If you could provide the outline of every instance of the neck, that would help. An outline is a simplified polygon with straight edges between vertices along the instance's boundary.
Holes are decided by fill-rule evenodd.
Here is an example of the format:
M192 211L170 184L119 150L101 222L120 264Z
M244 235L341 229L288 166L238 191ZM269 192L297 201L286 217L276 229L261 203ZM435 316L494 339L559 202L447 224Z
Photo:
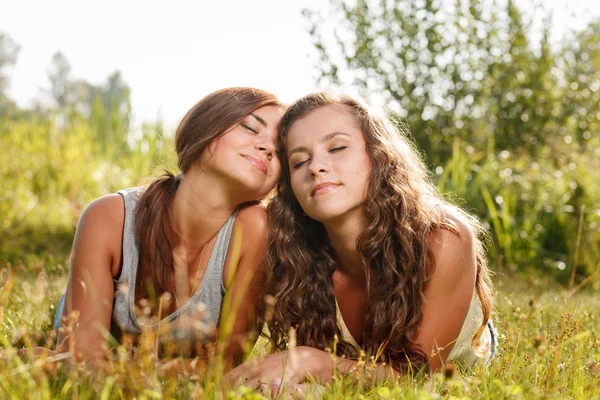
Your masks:
M173 215L173 226L178 242L176 246L182 248L188 253L198 251L215 235L231 215L238 205L231 201L231 196L224 190L223 185L211 178L207 174L190 172L189 174L185 174L178 188L174 198L172 211Z
M346 275L363 276L365 272L365 267L360 254L357 248L357 240L359 236L364 230L366 226L366 222L362 210L358 210L351 216L344 216L342 219L326 223L324 225L338 262L337 270L341 273Z

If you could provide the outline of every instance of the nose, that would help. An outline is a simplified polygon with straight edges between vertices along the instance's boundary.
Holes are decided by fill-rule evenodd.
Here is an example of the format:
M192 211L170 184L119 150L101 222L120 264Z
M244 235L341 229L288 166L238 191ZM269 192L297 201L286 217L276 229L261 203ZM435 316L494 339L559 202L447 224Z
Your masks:
M312 160L310 160L309 168L309 172L312 177L315 177L322 174L328 173L330 170L330 166L328 161L325 157L317 155L318 154L313 154Z
M257 143L255 144L255 148L266 155L269 162L275 154L276 150L276 145L272 137L263 137L258 139Z

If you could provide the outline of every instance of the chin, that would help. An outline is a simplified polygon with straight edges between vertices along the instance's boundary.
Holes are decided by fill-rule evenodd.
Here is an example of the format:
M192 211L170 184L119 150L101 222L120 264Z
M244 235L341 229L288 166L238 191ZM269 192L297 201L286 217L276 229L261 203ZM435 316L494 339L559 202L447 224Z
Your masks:
M356 211L362 207L358 206L352 206L347 204L341 205L333 202L330 204L324 204L319 207L315 207L309 212L305 212L309 217L317 221L325 224L329 222L339 222L344 220L344 218L350 218L354 215L354 211Z
M248 197L252 197L252 200L256 200L264 197L271 191L265 189L267 183L264 178L262 180L254 178L249 177L236 177L234 180L236 184L236 189L243 191L248 194Z
M344 213L340 213L339 210L313 210L309 213L306 214L314 220L319 222L324 223L335 220L344 215Z
M257 190L262 187L265 183L266 179L266 175L253 170L239 170L233 178L236 181L242 186L246 187L253 188Z

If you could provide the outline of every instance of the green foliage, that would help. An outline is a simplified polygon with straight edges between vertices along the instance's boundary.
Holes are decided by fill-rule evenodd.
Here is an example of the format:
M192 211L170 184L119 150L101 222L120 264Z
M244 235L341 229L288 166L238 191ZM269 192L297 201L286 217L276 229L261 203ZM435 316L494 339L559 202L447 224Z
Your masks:
M441 191L483 220L491 233L490 257L497 270L497 308L501 345L499 354L489 367L457 373L451 365L441 374L410 376L387 382L370 382L368 378L336 375L328 387L314 387L307 397L330 398L600 398L598 296L593 292L567 292L547 277L571 285L591 282L600 265L600 72L599 21L566 39L560 49L553 49L547 38L551 21L546 18L539 42L532 41L526 28L532 22L510 0L502 7L490 1L460 0L453 4L432 0L330 1L338 23L333 41L324 39L326 24L314 13L306 11L315 48L319 51L322 82L342 85L348 83L385 101L396 119L408 122ZM3 93L6 81L0 73L0 216L0 266L0 398L230 398L265 398L242 387L225 394L216 386L222 375L217 366L174 374L148 352L124 353L103 375L77 367L67 368L50 359L22 360L15 352L20 346L53 346L51 323L57 298L66 286L66 261L77 221L86 204L98 196L141 183L160 166L176 171L171 140L159 122L131 132L129 90L117 72L102 87L70 79L66 59L57 56L52 109L19 110ZM14 63L18 47L0 34L0 67Z
M498 156L485 156L483 152L477 152L470 146L464 152L457 138L452 156L446 165L437 169L435 179L440 190L456 201L466 209L478 215L492 234L493 242L489 249L491 258L500 270L504 267L512 270L541 272L554 276L563 283L569 282L574 265L578 281L596 272L600 258L600 215L598 207L600 203L600 183L595 175L585 172L600 169L600 152L575 158L566 168L555 168L550 155L543 153L535 158L528 154L514 155L507 151L500 152Z
M130 124L131 109L129 88L118 71L111 74L104 85L93 85L85 81L72 79L70 66L65 56L59 52L54 54L48 71L49 89L45 90L34 109L18 109L11 100L3 97L7 83L2 69L15 63L19 47L6 35L0 32L0 149L0 180L2 187L0 194L0 213L3 217L0 227L0 262L23 263L30 269L38 270L41 266L40 259L45 261L45 268L51 270L65 262L68 256L77 221L85 206L95 198L122 188L144 184L147 178L158 166L175 170L172 138L165 134L161 123L145 124L139 129L132 130Z
M480 217L492 232L491 255L496 266L523 271L539 269L570 285L596 272L600 264L600 181L596 172L600 166L600 21L592 23L577 33L569 32L559 46L548 42L552 19L538 7L532 15L524 14L512 0L501 3L489 0L458 0L452 3L433 0L331 0L328 17L304 10L313 43L320 57L319 68L321 85L356 89L385 104L394 119L409 123L415 141L435 175L440 189ZM541 14L541 29L536 37L527 27Z
M453 138L457 136L478 149L534 153L552 136L569 134L563 127L574 106L565 100L577 78L585 81L586 87L597 80L598 60L594 53L597 47L598 24L592 24L586 31L566 42L562 51L553 51L549 42L551 19L545 17L539 41L530 40L526 26L531 25L532 17L523 14L512 0L501 6L494 1L461 0L452 5L437 1L383 0L357 1L331 0L330 24L311 10L305 10L314 44L321 57L319 66L321 83L355 87L384 101L391 111L405 118L413 130L419 148L425 150L432 164L441 165L450 154ZM592 111L596 105L588 102L583 108ZM585 95L596 92L592 84ZM581 65L578 71L571 64Z
M325 386L309 383L302 386L304 398L344 399L349 398L380 399L450 399L465 398L488 399L509 398L584 399L600 397L599 321L597 315L600 299L593 291L567 292L550 280L519 277L512 275L497 277L497 313L496 324L500 334L499 352L487 367L480 366L469 370L450 364L440 373L407 375L396 380L376 381L369 379L369 360L365 360L365 373L335 374L332 384ZM49 333L53 307L64 287L66 278L52 280L44 273L38 276L18 271L11 277L5 268L0 275L3 290L0 297L0 398L27 398L52 399L56 398L147 399L225 398L230 399L262 399L270 396L241 387L226 392L220 385L222 373L217 363L210 363L207 369L198 366L176 372L168 367L177 361L157 360L149 348L142 346L135 352L121 348L115 351L116 359L109 363L103 372L87 370L84 366L73 365L69 368L55 358L33 357L22 359L15 352L22 346L53 346L54 335Z
M162 166L173 168L171 139L165 136L160 123L144 126L129 146L127 137L105 143L97 141L97 129L94 123L76 115L61 129L50 119L40 118L36 121L19 119L4 120L0 127L0 179L2 186L0 193L0 213L3 217L0 229L0 260L15 263L21 260L31 268L36 265L35 261L52 257L59 263L64 263L69 251L77 221L85 206L96 197L127 187L144 184L147 176L156 168Z

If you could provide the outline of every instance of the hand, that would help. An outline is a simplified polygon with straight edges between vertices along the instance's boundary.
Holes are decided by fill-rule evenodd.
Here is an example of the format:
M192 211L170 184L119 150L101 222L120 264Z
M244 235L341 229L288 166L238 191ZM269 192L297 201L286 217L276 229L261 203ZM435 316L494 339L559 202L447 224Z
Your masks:
M333 362L329 353L309 347L302 346L254 360L249 360L228 372L223 378L232 385L243 385L253 390L262 390L269 389L274 396L284 387L288 386L294 389L309 377L313 377L323 382L331 379L333 372Z

